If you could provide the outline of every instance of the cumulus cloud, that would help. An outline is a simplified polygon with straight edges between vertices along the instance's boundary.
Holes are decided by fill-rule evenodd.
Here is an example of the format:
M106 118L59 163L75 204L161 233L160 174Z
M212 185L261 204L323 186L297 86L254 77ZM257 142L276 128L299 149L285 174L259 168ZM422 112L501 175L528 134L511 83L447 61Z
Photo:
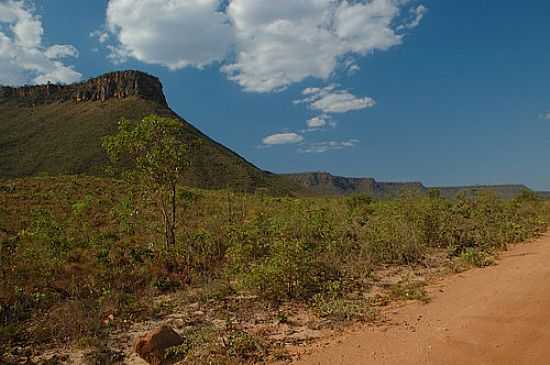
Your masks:
M541 119L550 120L550 112L548 112L541 114L540 117Z
M72 45L53 45L47 48L43 46L42 41L44 30L40 18L34 14L34 9L30 7L23 1L8 0L0 3L0 84L17 85L28 83L44 83L48 82L59 83L68 83L77 81L81 78L81 74L74 70L72 66L65 65L61 60L66 57L78 57L78 51Z
M261 141L265 145L274 145L293 144L300 143L305 139L301 135L294 133L288 132L290 133L282 133L274 134L266 137Z
M335 150L340 150L354 147L361 142L357 139L348 139L350 140L338 141L328 141L316 142L303 145L298 151L302 153L322 153Z
M302 93L306 97L294 101L295 104L305 103L312 109L326 114L333 113L344 113L374 107L376 104L375 100L369 97L358 97L346 90L338 90L336 85L330 85L324 88L305 88Z
M207 65L224 59L232 43L233 35L232 28L226 15L220 11L221 0L110 0L107 9L107 26L110 33L114 36L118 43L110 47L112 54L111 59L123 61L125 57L131 57L148 64L159 64L175 70L190 66L201 68ZM104 44L107 40L107 36L99 31L98 37Z
M107 9L107 29L116 43L110 45L111 59L124 62L126 57L131 57L146 63L163 65L173 70L188 66L201 67L217 62L223 62L222 71L246 90L253 92L266 92L279 91L294 83L302 81L310 77L326 80L339 69L347 69L349 73L357 72L358 67L354 62L355 58L377 51L383 51L402 43L404 35L399 31L413 28L419 24L427 9L422 6L411 8L409 0L197 0L110 0ZM110 36L100 31L95 36L104 44Z
M405 2L401 0L382 0L360 1L336 0L231 0L227 12L234 26L237 44L237 53L235 62L223 68L229 78L239 83L246 91L267 92L281 90L293 83L302 81L309 77L325 79L332 75L344 55L364 55L377 50L386 50L402 42L402 35L392 28L394 21L398 18L401 8Z

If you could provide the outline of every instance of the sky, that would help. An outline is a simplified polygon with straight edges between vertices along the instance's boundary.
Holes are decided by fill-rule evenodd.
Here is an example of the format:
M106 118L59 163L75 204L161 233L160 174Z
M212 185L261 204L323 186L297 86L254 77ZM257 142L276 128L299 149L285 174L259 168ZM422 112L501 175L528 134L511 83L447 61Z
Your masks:
M373 177L382 181L421 181L429 186L522 183L536 190L550 190L550 3L546 0L513 1L509 0L103 0L85 1L63 0L0 0L0 84L11 85L76 82L114 70L137 69L160 77L171 108L209 136L232 149L262 169L276 172L327 171L336 175Z

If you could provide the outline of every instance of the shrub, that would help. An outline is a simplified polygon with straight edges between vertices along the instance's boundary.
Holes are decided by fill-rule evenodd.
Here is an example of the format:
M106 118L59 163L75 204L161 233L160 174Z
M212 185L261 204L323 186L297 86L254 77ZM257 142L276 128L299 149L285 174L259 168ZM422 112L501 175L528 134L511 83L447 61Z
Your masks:
M241 287L254 290L269 299L276 300L302 298L307 298L322 290L323 284L328 280L333 279L339 275L336 269L324 264L319 258L314 245L298 240L281 240L274 241L269 249L269 253L263 258L250 265L247 269L239 272L237 276Z

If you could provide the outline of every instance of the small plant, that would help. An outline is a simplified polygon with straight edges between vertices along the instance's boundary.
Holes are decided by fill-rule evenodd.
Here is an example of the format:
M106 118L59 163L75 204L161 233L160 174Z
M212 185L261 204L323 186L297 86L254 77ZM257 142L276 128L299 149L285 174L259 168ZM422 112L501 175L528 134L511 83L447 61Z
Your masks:
M330 295L318 294L313 297L313 307L321 317L325 317L337 321L346 321L365 318L366 313L369 320L372 317L370 312L366 310L366 304L360 301L354 300L350 300L343 298L336 298Z
M459 257L460 260L468 265L475 267L484 267L492 265L495 263L494 259L489 253L471 248L467 248Z
M231 330L228 332L221 331L211 326L206 325L187 330L183 335L185 342L181 345L168 349L165 354L165 359L172 362L184 360L185 364L199 365L204 364L256 364L266 359L269 347L263 340L244 331L236 330Z
M425 282L421 281L416 281L408 278L402 280L397 283L390 286L390 292L392 297L396 299L403 300L417 300L426 303L430 301L430 298L428 294L425 289Z

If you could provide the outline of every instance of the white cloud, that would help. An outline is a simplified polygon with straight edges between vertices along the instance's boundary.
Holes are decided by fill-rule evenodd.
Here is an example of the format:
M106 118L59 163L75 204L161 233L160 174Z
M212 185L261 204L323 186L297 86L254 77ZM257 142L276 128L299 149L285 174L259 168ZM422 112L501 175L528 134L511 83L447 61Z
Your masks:
M330 85L324 88L307 88L302 93L306 98L295 100L294 104L307 103L311 109L319 111L326 114L333 113L344 113L374 107L376 104L375 100L369 97L358 97L346 90L338 90L336 85Z
M41 75L37 76L33 81L37 84L44 84L49 82L54 83L70 83L74 82L79 81L82 75L71 68L66 66L61 63L56 61L54 63L55 67L50 71Z
M348 139L350 140L338 141L328 141L316 142L303 145L298 151L302 153L322 153L335 150L340 150L354 147L361 142L356 139Z
M293 83L302 81L309 77L328 79L334 72L345 55L365 55L377 50L385 50L401 43L402 37L393 27L406 0L376 0L366 1L330 0L231 0L227 12L234 25L237 43L237 55L234 63L226 66L224 70L231 79L239 83L246 91L267 92L281 90Z
M106 31L97 30L97 31L92 32L88 35L92 38L96 38L101 44L104 44L109 40L110 36L108 32Z
M347 91L340 91L326 95L310 104L312 108L326 113L345 113L351 111L374 107L376 103L372 98L368 97L359 98L355 96Z
M123 63L129 56L146 63L163 65L173 70L191 66L200 68L216 62L225 62L222 71L231 79L248 91L257 92L279 91L294 83L299 82L311 77L326 80L340 69L347 69L349 73L357 72L358 67L354 62L355 58L391 48L402 43L403 37L399 30L412 28L420 23L426 8L422 6L411 8L407 0L171 0L110 0L107 9L107 27L109 34L99 31L93 33L101 43L106 43L111 35L117 42L107 47L112 51L111 59ZM407 10L406 17L400 16Z
M428 8L423 5L420 5L415 8L410 8L410 12L413 17L411 21L407 23L401 25L396 28L400 31L406 29L412 29L417 27L420 23L428 11Z
M219 11L221 4L220 0L110 0L107 9L107 27L118 43L110 48L113 54L111 58L115 60L124 61L124 56L134 58L145 63L162 65L174 70L180 69L188 66L203 67L214 62L221 61L225 58L233 39L232 28L226 15ZM99 32L99 40L106 42L108 38Z
M304 139L301 135L294 133L282 133L274 134L266 137L261 141L265 145L274 145L291 144L301 143Z
M550 112L547 112L540 115L541 119L550 120Z
M58 59L68 57L76 57L80 56L78 51L74 46L70 45L56 45L49 47L45 52L46 57L47 57L51 59Z
M107 56L110 61L116 65L118 65L127 62L128 58L130 58L130 52L127 50L123 48L118 47L111 45L107 45L106 47L110 52L108 56Z
M327 119L328 119L326 115L322 115L320 116L316 116L310 119L306 122L307 127L310 129L317 129L325 127L328 124Z
M360 71L360 66L356 65L357 64L353 64L348 67L348 74L351 75L352 75Z
M82 76L70 66L64 64L61 59L67 57L78 57L78 51L72 45L53 45L47 48L42 45L43 27L39 17L33 13L35 10L22 1L8 0L0 3L0 84L17 85L28 83L44 83L48 82L61 83L68 83L78 81Z

